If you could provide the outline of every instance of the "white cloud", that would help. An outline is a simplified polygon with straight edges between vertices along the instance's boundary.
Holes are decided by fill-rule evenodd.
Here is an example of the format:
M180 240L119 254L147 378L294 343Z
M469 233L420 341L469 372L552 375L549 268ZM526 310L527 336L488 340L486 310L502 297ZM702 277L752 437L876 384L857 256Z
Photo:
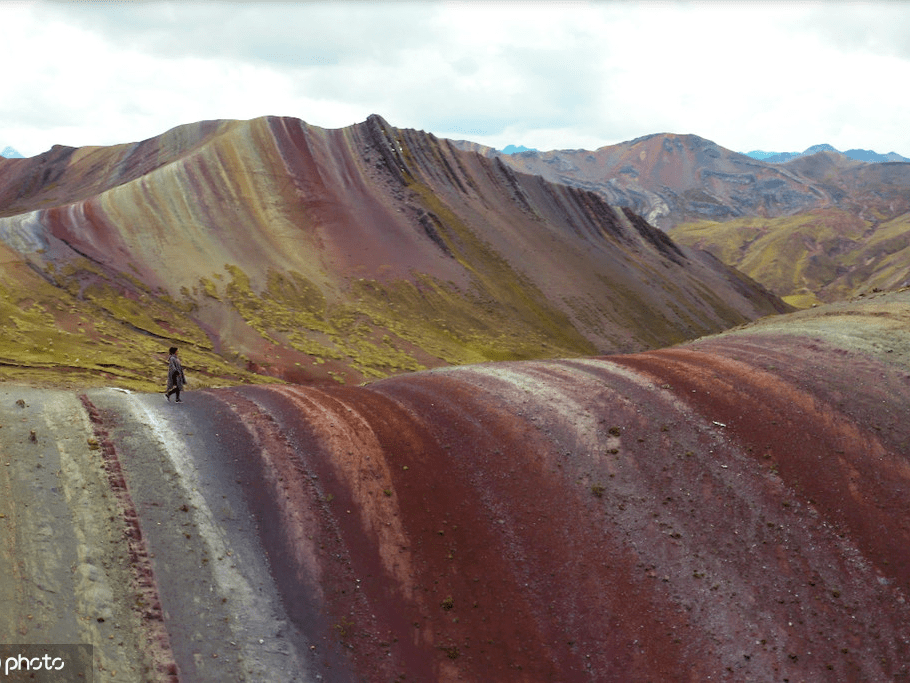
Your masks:
M5 66L0 115L0 140L32 155L54 144L111 144L148 138L179 124L210 118L250 118L265 114L296 116L321 127L345 127L377 112L396 126L424 129L444 137L466 138L500 147L511 143L541 148L593 148L656 132L695 133L733 149L798 150L822 141L843 149L860 146L910 155L910 138L903 120L910 103L904 85L910 75L910 6L902 3L661 3L401 2L43 3L31 4L0 2L0 24L5 27L0 60Z

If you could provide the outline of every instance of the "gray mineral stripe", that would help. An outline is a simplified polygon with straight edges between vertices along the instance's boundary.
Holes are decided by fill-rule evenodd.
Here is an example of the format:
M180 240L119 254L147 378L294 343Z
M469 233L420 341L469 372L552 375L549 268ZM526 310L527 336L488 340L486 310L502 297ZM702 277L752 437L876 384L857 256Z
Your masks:
M73 522L72 531L76 546L77 558L72 571L79 641L93 644L95 663L101 677L105 678L108 672L117 672L116 679L142 681L144 659L140 643L130 636L139 632L138 618L130 609L135 597L131 593L130 568L123 563L127 556L120 512L115 506L113 496L107 495L108 484L101 469L100 458L89 446L88 438L92 433L92 426L81 402L71 393L54 393L47 396L44 412L44 422L59 452L60 480ZM118 634L114 640L109 637L114 630Z
M218 490L212 490L212 482L202 483L187 441L173 430L158 411L148 405L151 399L160 400L160 396L139 396L120 391L121 404L139 424L145 425L162 448L177 476L177 483L186 502L197 533L204 543L210 561L206 564L216 585L208 589L235 605L229 627L251 680L281 683L310 680L303 675L307 667L283 636L289 629L288 619L279 600L264 553L255 541L235 535L231 536L217 519L209 502L223 497ZM232 506L247 509L242 501L232 501Z
M73 519L63 496L58 494L60 483L60 463L55 441L45 430L43 399L51 395L47 392L17 388L0 392L3 426L0 453L8 484L8 499L4 501L7 516L0 520L3 540L3 551L0 562L4 584L10 588L0 618L0 636L6 643L80 642L70 568L78 561L73 532Z

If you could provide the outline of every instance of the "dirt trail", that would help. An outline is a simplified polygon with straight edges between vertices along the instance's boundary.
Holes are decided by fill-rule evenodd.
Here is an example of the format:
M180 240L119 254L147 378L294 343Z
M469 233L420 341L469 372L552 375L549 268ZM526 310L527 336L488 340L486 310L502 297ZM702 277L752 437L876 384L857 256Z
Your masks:
M89 399L99 411L103 427L117 446L117 454L130 485L131 496L140 517L181 681L235 680L288 682L316 680L307 674L307 661L302 658L302 640L285 616L273 582L267 556L258 541L258 527L245 502L238 480L244 476L243 463L249 452L249 436L235 426L220 424L217 405L209 407L206 394L196 394L181 405L166 402L160 395L136 395L113 391L89 391Z
M74 393L11 388L0 389L0 506L2 537L0 576L8 577L0 583L3 607L0 611L0 638L6 643L91 643L94 647L96 680L137 681L168 680L170 676L166 666L159 670L161 652L148 647L141 611L137 610L124 516L110 488L99 447L83 405Z
M178 678L182 681L319 681L309 673L306 658L314 658L284 614L256 528L236 479L242 477L243 430L221 430L200 404L169 404L159 395L136 396L122 390L94 390L87 393L89 411L74 393L10 387L0 391L0 523L3 532L0 562L0 638L7 643L93 643L96 681L165 681ZM111 481L119 465L129 486L125 502ZM146 556L137 557L137 539ZM104 457L112 449L115 461Z

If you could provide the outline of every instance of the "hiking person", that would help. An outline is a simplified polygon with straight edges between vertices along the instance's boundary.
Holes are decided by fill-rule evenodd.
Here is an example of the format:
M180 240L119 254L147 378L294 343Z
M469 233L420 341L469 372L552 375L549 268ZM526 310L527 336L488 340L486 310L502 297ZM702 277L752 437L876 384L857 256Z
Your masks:
M166 387L165 396L170 403L170 395L176 393L176 402L181 402L180 393L186 381L183 369L180 361L177 356L178 351L177 347L170 347L169 352L167 389Z

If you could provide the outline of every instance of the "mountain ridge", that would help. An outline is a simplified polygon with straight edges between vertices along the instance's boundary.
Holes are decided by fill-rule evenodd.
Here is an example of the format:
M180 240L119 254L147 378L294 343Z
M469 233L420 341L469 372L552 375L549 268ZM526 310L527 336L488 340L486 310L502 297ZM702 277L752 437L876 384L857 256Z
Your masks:
M91 303L133 327L167 340L169 326L207 353L219 353L250 370L285 379L354 381L433 366L503 359L581 355L652 348L713 332L788 308L755 283L703 253L681 249L629 209L615 209L594 193L517 172L499 160L463 151L422 131L394 128L377 115L361 124L327 131L294 118L264 117L247 121L208 121L180 126L148 140L108 147L54 148L29 160L0 160L0 239L52 286L69 293L68 305L78 309ZM147 373L117 351L119 361L141 377Z
M661 134L646 135L624 143L602 147L597 150L568 150L538 153L528 152L505 156L490 148L456 142L455 144L489 156L497 156L517 170L540 175L552 181L584 188L598 193L611 204L629 207L653 224L666 229L677 223L702 218L722 219L759 212L768 215L785 214L830 201L828 193L809 180L799 176L778 165L766 163L724 148L709 140L693 134Z

